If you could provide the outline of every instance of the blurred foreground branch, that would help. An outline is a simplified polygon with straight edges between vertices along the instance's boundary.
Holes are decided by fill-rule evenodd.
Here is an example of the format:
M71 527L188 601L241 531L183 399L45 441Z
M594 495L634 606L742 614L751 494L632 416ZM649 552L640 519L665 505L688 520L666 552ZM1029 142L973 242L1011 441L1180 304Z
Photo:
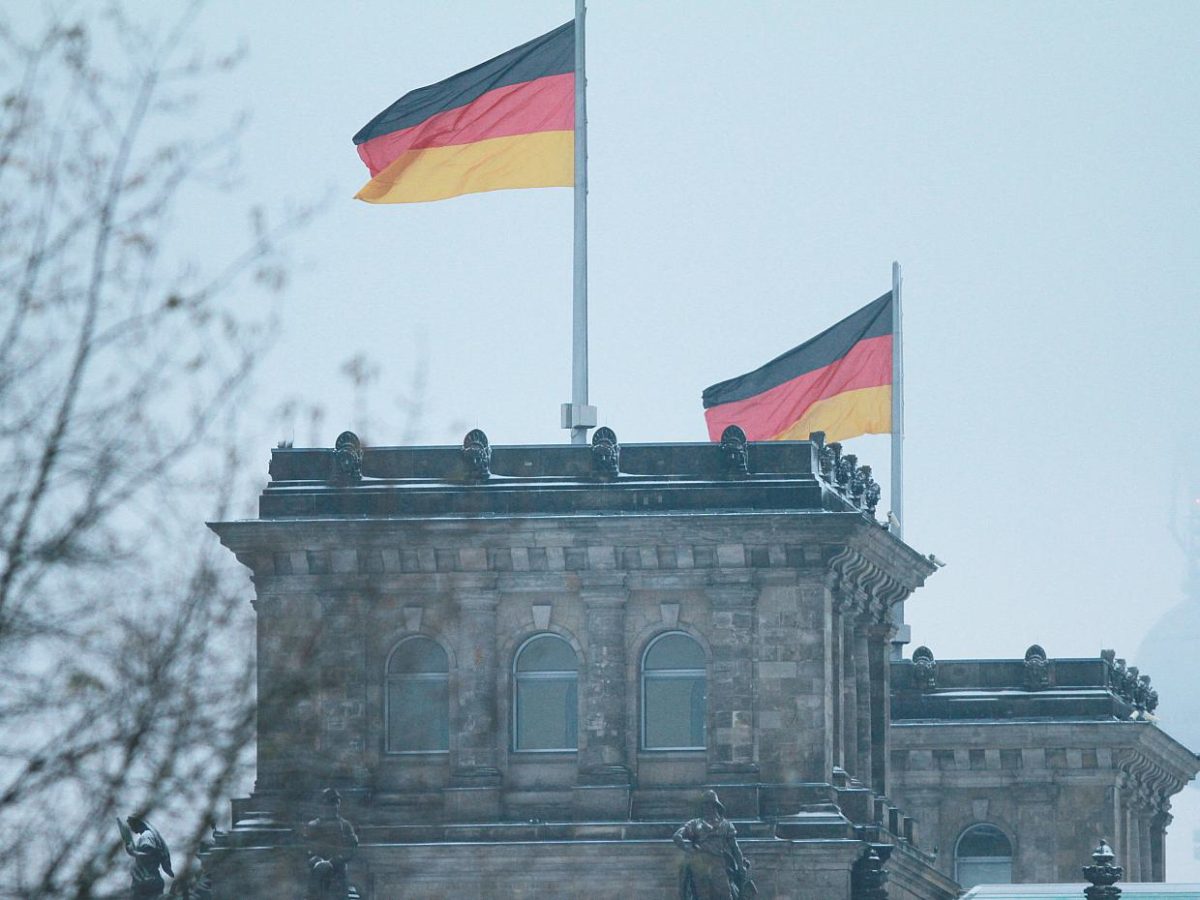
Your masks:
M230 568L201 528L204 518L223 518L238 492L238 414L250 375L274 328L270 314L246 315L287 284L278 240L308 217L304 210L272 227L260 211L248 210L246 236L238 241L227 223L198 242L185 223L205 193L228 186L237 126L213 134L196 114L207 83L236 64L236 57L210 59L195 49L191 28L197 7L168 6L170 22L136 23L118 11L77 7L30 37L0 22L0 84L15 85L0 101L0 665L0 897L104 897L129 882L113 816L137 812L179 826L171 830L179 873L184 871L204 828L244 771L254 720L253 646L247 639L244 576Z

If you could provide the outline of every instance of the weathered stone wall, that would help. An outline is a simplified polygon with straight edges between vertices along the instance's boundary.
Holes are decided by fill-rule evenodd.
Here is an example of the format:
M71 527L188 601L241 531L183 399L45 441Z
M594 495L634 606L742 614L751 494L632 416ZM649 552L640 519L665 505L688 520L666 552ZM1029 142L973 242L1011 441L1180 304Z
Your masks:
M857 514L511 518L499 521L247 522L239 555L255 572L260 639L259 795L311 792L324 782L375 796L374 807L456 821L541 818L615 819L690 815L699 785L725 785L735 815L786 814L804 799L799 786L830 782L835 764L882 792L886 787L887 607L899 583L882 573L899 560L885 535ZM579 656L579 751L534 754L512 750L512 666L516 651L527 638L544 631L566 638ZM676 629L695 637L707 655L707 748L703 751L649 751L641 748L641 660L646 647L658 634ZM385 749L385 668L389 653L403 638L420 634L439 642L450 658L450 748L445 754L393 755Z
M617 840L609 841L478 843L446 843L362 847L351 866L352 881L362 890L364 900L398 900L407 896L425 900L459 900L466 897L493 900L587 897L591 900L656 900L676 896L680 853L669 841ZM850 871L862 845L854 841L747 841L742 842L761 900L851 900ZM242 850L212 861L219 874L216 900L299 896L303 889L304 861L299 849ZM890 900L952 900L958 889L911 852L901 849L888 861Z
M1077 880L1079 863L1103 837L1116 849L1131 881L1162 881L1165 877L1161 851L1162 836L1169 821L1169 799L1195 770L1195 758L1149 721L1107 721L1061 722L905 722L892 725L893 797L921 822L923 846L938 848L937 867L953 877L955 844L969 826L986 822L1003 830L1013 844L1013 879L1018 882L1057 882Z

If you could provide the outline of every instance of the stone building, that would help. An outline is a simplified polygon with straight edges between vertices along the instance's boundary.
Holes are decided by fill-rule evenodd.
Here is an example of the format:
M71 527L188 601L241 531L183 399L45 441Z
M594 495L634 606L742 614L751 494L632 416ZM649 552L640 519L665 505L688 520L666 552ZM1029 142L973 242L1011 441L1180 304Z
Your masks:
M1119 851L1128 881L1161 882L1165 880L1164 837L1170 817L1170 799L1198 772L1197 757L1158 727L1153 719L1158 699L1149 679L1107 650L1094 659L1048 659L1042 647L1033 645L1022 660L936 660L926 647L916 648L912 660L892 663L891 795L920 821L923 839L938 850L937 867L966 887L985 882L1077 882L1082 851L1105 836Z
M701 788L716 788L737 828L762 898L941 900L959 894L943 848L964 807L1015 842L1013 874L1042 876L1040 850L1024 851L1023 814L979 775L1009 772L1016 751L1027 774L1065 786L1049 805L1066 803L1083 771L1132 772L1129 753L1186 781L1196 761L1148 722L1096 721L1095 734L1058 721L1001 723L999 744L955 713L954 686L975 678L939 662L933 687L914 688L913 664L890 660L891 610L936 570L932 562L880 526L874 516L879 493L868 468L821 441L750 444L733 428L720 444L624 445L602 428L589 446L490 447L482 431L471 432L461 447L364 449L346 432L333 450L277 448L257 519L211 525L253 575L258 636L259 706L256 785L251 797L234 802L234 826L208 856L222 898L291 896L302 889L301 833L320 788L336 786L362 843L351 870L362 897L665 897L676 890L677 851L668 838L696 809ZM934 826L924 835L896 797L918 805ZM1069 677L1070 661L1053 661L1050 681ZM941 765L947 751L966 762L960 775ZM1037 788L1029 788L1031 817L1047 807ZM1169 793L1176 781L1149 778L1146 790ZM1080 858L1070 835L1056 835L1063 854ZM1007 689L987 674L972 689Z

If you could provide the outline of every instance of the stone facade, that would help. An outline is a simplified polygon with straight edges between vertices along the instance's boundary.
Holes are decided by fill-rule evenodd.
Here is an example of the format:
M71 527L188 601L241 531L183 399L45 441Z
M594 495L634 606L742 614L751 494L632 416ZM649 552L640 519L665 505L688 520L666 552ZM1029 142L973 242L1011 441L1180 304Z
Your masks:
M335 785L362 842L350 872L363 897L665 897L675 891L678 856L670 834L696 810L702 788L715 788L734 822L762 898L943 900L955 897L953 842L972 823L995 823L1014 843L1012 873L1022 880L1050 880L1071 869L1101 835L1134 848L1139 875L1160 878L1166 798L1195 772L1195 759L1149 722L1148 686L1109 676L1113 662L1048 660L1037 653L1023 661L894 661L892 612L936 567L874 519L878 490L865 467L821 440L748 445L733 428L720 444L621 445L603 428L592 446L492 447L477 429L457 448L369 448L345 432L331 450L276 449L257 519L211 525L253 575L258 643L257 781L252 796L233 802L234 829L220 835L207 860L221 898L298 897L305 872L299 824L313 817L319 789ZM655 682L650 650L669 636L694 651L693 661L666 673L693 718L648 700ZM523 674L522 654L538 643L557 648L558 665ZM554 712L558 738L523 745L522 728L544 728L539 704ZM688 733L671 743L652 739L657 707ZM415 646L425 653L423 668L396 667Z
M887 860L892 898L939 900L957 892L915 842L912 821L889 802L889 610L922 583L935 567L875 522L869 475L820 441L763 445L640 445L620 447L617 472L587 446L491 448L477 431L462 448L361 449L345 434L334 451L276 450L258 519L212 526L254 575L258 629L260 707L256 786L252 797L235 803L235 825L210 858L227 873L217 881L277 890L296 874L295 828L320 787L335 785L364 843L354 870L366 897L400 897L400 884L422 883L421 896L508 896L547 896L535 887L574 878L576 892L551 896L660 897L673 888L678 853L667 838L695 809L701 788L714 787L737 824L762 897L850 898L854 863L873 846ZM533 751L518 749L515 664L522 647L539 634L565 640L577 660L577 748ZM647 647L663 634L684 634L703 650L703 749L648 749L642 684ZM390 752L388 743L387 663L396 647L417 636L445 650L449 737L444 752Z
M937 865L947 875L955 878L956 844L967 829L984 823L1000 829L1011 841L1013 882L1077 881L1080 859L1104 836L1117 849L1129 881L1165 881L1164 834L1170 819L1170 800L1199 769L1196 756L1157 727L1152 713L1158 701L1147 679L1107 652L1094 659L1050 659L1035 645L1024 660L936 660L933 678L928 675L932 654L919 647L913 661L893 662L892 793L921 823L923 839L938 848Z

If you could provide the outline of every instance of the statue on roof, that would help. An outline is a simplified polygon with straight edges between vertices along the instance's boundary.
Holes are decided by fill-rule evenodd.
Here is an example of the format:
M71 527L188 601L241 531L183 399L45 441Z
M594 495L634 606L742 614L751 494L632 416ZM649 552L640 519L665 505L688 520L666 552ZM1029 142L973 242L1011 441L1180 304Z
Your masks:
M169 849L161 834L143 816L131 815L122 820L118 817L117 821L125 851L133 859L130 870L131 879L130 896L133 900L161 896L165 885L159 869L174 878Z
M322 795L324 809L323 814L304 825L303 833L308 860L309 879L306 900L346 900L350 891L347 867L350 860L355 854L359 841L351 823L340 816L340 795L334 788L327 788Z
M714 790L707 790L702 794L702 815L687 822L676 831L673 840L685 855L679 871L679 900L746 900L757 895L757 890L749 875L750 862L742 854L736 838L736 831L733 825L725 816L725 810Z

